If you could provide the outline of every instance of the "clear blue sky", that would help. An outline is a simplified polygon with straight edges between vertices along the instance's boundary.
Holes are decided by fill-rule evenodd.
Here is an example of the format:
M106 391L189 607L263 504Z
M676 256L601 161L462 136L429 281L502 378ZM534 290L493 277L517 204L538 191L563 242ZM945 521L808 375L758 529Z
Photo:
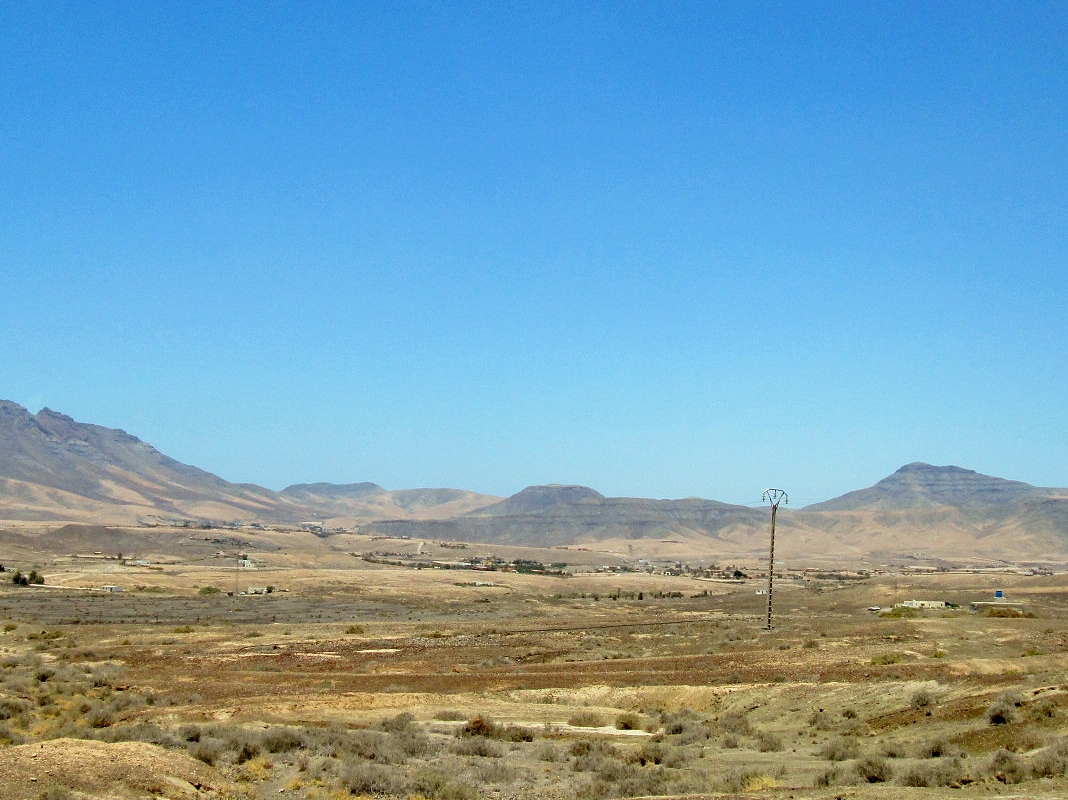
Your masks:
M582 483L611 496L700 497L756 505L765 486L782 486L798 506L867 486L910 461L952 464L1044 486L1068 486L1068 7L1063 2L715 3L14 2L0 8L0 397L133 433L173 457L233 480L280 488L293 482L371 480L393 489L448 486L505 495L537 483Z

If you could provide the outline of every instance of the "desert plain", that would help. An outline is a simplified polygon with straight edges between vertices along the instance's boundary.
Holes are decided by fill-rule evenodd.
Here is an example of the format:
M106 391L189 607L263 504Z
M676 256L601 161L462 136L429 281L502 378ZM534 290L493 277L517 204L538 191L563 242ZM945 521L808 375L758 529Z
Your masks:
M33 568L46 578L43 587L0 582L0 782L6 799L56 800L142 797L335 800L353 797L442 798L701 797L817 798L1068 797L1068 576L1057 570L934 570L867 564L796 568L774 576L772 628L767 629L766 561L695 572L669 559L627 572L606 552L478 547L501 566L477 571L442 544L351 537L319 550L265 546L241 563L203 543L134 560L109 552L96 528L89 552L17 554L2 576ZM947 606L927 609L894 608L907 600L934 600ZM555 574L514 570L506 564L547 565ZM413 567L415 554L442 557Z

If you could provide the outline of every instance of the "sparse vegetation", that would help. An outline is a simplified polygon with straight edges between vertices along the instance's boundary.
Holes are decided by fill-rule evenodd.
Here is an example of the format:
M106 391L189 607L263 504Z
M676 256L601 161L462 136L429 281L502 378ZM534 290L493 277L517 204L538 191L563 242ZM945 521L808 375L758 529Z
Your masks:
M1025 797L1034 780L1068 785L1062 654L1068 653L1068 630L1055 618L1031 628L968 614L919 622L874 617L859 602L856 617L817 622L783 609L781 627L766 637L749 618L709 614L701 604L726 602L714 592L635 584L613 576L612 588L578 584L575 596L550 601L556 589L509 596L496 586L493 607L470 600L477 587L442 583L442 597L421 591L398 602L344 600L345 606L288 592L218 603L195 598L190 590L51 600L56 591L26 592L8 585L8 598L0 659L0 745L65 737L103 742L138 741L195 759L239 788L234 800L259 800L284 794L302 800L381 796L387 798L475 797L526 800L540 796L612 797L722 793L752 794L786 786L799 800L822 787L891 785L906 798L911 790L1011 784ZM629 623L662 619L653 602L688 604L702 613L653 628ZM596 592L606 626L585 625ZM984 672L969 680L970 659L982 659ZM374 618L371 635L349 620ZM537 624L513 622L537 608ZM204 715L205 708L226 709L230 717ZM35 609L54 609L53 616L30 618ZM738 590L737 609L752 601ZM807 602L823 596L802 588ZM560 580L525 574L522 580ZM1020 660L1031 649L1043 655Z

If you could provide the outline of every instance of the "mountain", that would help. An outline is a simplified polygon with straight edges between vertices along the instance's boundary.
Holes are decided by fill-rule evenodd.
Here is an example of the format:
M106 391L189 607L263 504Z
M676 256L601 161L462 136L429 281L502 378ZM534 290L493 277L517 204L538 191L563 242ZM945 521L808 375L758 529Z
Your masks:
M851 492L834 499L805 507L810 511L828 511L870 509L910 509L943 506L968 507L1003 506L1048 496L1051 490L1041 489L1028 484L985 475L955 466L935 466L918 461L904 466L871 487Z
M278 493L256 485L231 483L211 473L177 461L125 431L79 422L47 408L34 415L14 402L0 400L0 519L128 524L168 521L253 521L284 524L319 523L338 516L350 524L373 519L406 517L440 507L442 513L463 512L501 499L458 490L412 490L391 493L372 483L347 484L300 484Z
M12 519L67 519L99 516L109 520L132 521L144 516L208 518L255 518L263 514L292 519L297 511L262 487L233 484L203 470L175 461L125 431L76 422L72 418L46 408L35 415L15 403L0 400L0 508Z
M898 553L936 554L957 560L970 558L1015 561L1026 559L1060 561L1068 557L1068 489L1042 488L953 466L938 466L917 462L906 465L870 487L848 493L828 501L807 506L796 514L806 528L831 534L851 534L842 541L871 555Z
M0 400L0 520L41 522L41 528L69 523L123 526L243 522L308 528L327 541L341 528L367 535L549 547L576 546L638 556L653 553L717 560L760 557L767 549L769 510L696 498L674 500L606 497L590 487L554 484L528 487L507 498L445 488L389 490L370 482L344 484L302 483L277 492L249 484L237 484L173 459L127 432L79 422L47 408L34 415L15 403ZM970 559L1068 561L1068 490L1041 488L956 467L911 463L865 489L801 509L780 509L776 558L882 561L913 554L956 561ZM344 551L350 544L343 534L336 545ZM25 548L31 540L22 537L17 546Z
M361 527L361 531L374 534L538 546L558 546L612 541L714 539L740 526L750 528L759 525L766 515L764 510L700 499L656 500L633 498L607 498L589 487L548 485L529 487L506 499L448 519L438 519L377 521Z

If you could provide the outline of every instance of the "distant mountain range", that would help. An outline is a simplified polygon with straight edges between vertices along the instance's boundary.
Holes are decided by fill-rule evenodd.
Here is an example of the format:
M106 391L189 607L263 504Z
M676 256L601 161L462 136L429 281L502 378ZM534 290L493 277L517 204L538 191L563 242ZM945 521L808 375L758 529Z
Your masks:
M321 528L323 536L342 528L374 535L535 546L594 546L628 554L650 551L706 554L711 560L763 553L767 542L768 510L695 498L672 500L606 497L586 486L532 486L506 499L458 489L387 490L373 483L293 485L279 492L249 484L236 484L170 458L125 431L81 423L47 408L36 414L10 401L0 401L0 520L60 525L71 522L132 526L173 522L256 523ZM786 559L834 556L873 561L911 556L951 560L1068 561L1068 489L1041 488L956 467L912 463L873 485L802 509L780 509L777 554Z

